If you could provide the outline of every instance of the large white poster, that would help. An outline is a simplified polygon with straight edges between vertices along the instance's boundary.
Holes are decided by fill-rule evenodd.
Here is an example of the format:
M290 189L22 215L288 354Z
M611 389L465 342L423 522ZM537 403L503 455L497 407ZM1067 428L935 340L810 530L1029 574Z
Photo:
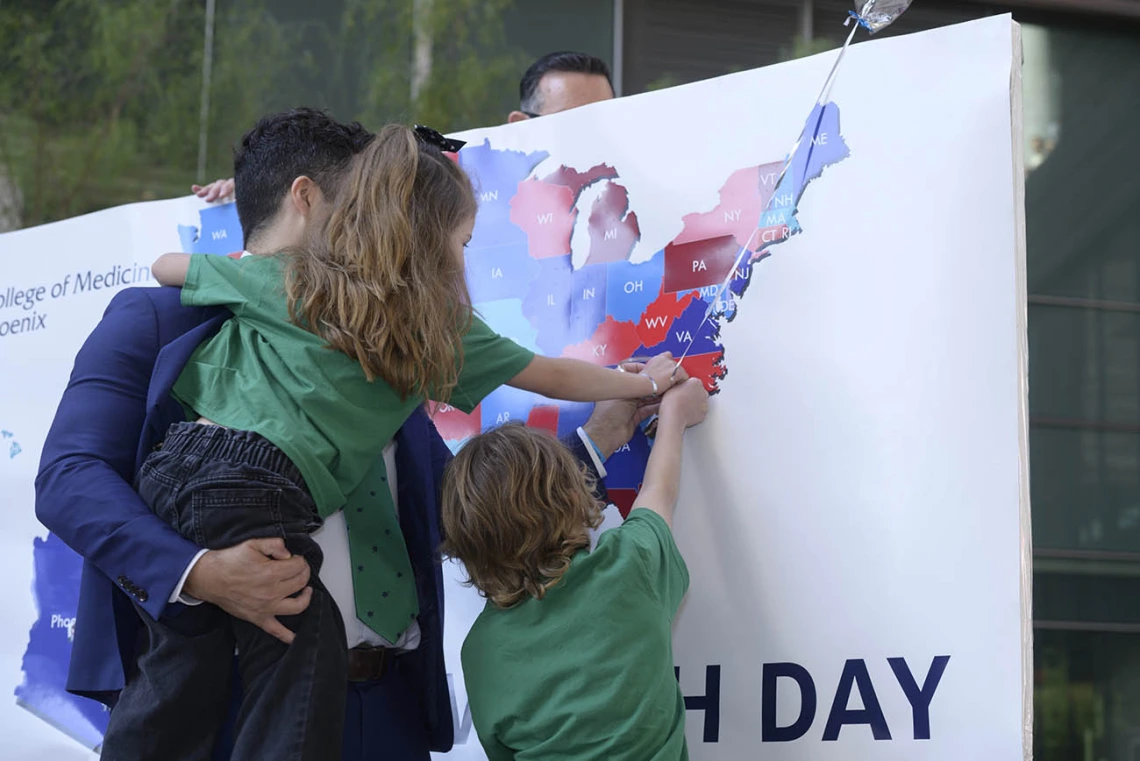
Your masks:
M675 534L691 569L692 587L675 627L675 649L693 759L1016 759L1028 752L1027 518L1021 174L1015 153L1018 67L1015 27L1008 16L853 46L825 110L811 111L834 54L601 104L512 126L467 133L459 159L475 180L482 208L467 262L472 293L488 322L532 349L610 364L633 355L689 349L686 367L717 391L707 423L690 433ZM188 199L125 208L0 237L0 492L10 518L2 549L8 576L0 651L0 730L17 741L16 758L84 758L81 747L16 705L16 701L88 743L97 742L101 712L66 701L60 692L77 564L32 515L32 482L40 448L76 350L114 291L145 278L140 266L167 249L231 251L239 246L232 207L205 209ZM494 394L470 417L448 410L436 416L442 434L454 444L481 428L512 418L560 431L573 430L589 411L506 390ZM456 710L457 758L481 758L458 665L458 648L481 603L449 564L447 648ZM636 491L648 444L641 434L606 464L614 502L626 509ZM808 155L777 185L783 160L811 112L820 126ZM721 304L713 303L717 285L734 274ZM756 254L733 268L741 246Z

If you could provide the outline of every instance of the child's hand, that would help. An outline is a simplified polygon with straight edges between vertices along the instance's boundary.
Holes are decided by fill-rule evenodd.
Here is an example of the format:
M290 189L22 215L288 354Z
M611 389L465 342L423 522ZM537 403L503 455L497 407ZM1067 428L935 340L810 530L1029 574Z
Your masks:
M664 352L649 360L641 372L653 379L656 384L657 391L659 395L664 393L675 385L679 385L689 379L688 373L673 359L671 352Z
M661 423L680 424L685 428L694 426L704 421L708 411L708 394L701 380L696 378L690 378L666 393L661 403L660 416Z
M209 202L227 200L232 200L235 192L235 183L233 178L228 179L219 179L204 186L192 185L191 188L192 192L199 197Z

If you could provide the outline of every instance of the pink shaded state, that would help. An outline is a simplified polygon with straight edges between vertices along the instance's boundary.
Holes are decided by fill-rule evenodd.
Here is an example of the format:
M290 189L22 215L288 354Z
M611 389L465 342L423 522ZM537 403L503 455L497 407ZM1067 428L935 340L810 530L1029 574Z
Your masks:
M461 441L478 434L481 426L481 411L478 406L470 415L448 405L441 405L435 402L429 402L428 407L430 415L441 437L446 440Z
M637 332L642 346L651 347L661 343L666 339L668 330L673 323L685 310L696 297L696 293L689 293L679 299L674 293L666 293L663 288L657 299L648 306L637 327Z
M528 252L532 258L544 258L562 256L571 253L570 241L577 213L574 207L575 197L569 188L562 185L548 184L544 181L529 179L519 183L517 194L510 201L510 220L528 235Z
M683 219L684 229L674 240L675 245L728 235L735 236L738 248L747 245L774 190L776 180L783 166L782 161L738 170L730 176L720 191L720 202L711 212L687 214Z
M559 411L559 407L551 405L537 406L530 411L526 424L529 427L540 429L549 432L556 437L558 433Z
M544 183L564 186L570 189L575 203L583 188L603 179L614 179L618 177L616 169L605 164L600 164L591 168L584 173L565 166L560 167L542 180Z
M786 240L789 236L789 227L785 223L771 227L763 228L757 231L757 237L750 249L753 253L750 258L750 261L754 261L763 255L763 250Z
M632 212L627 213L629 207L627 190L619 184L609 183L604 188L592 207L588 222L590 241L590 248L587 264L626 260L641 235L636 214ZM607 234L613 236L607 239Z
M641 342L635 325L631 322L617 322L609 315L605 320L590 338L580 343L568 346L563 350L563 356L575 358L601 365L614 365L626 359L630 358Z

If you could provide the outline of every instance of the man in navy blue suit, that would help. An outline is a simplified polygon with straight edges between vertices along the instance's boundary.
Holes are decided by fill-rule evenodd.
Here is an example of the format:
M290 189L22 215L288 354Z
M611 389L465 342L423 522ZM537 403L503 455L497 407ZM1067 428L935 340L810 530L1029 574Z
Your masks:
M280 539L253 539L223 550L207 551L188 541L150 511L130 485L143 461L184 413L168 392L195 348L230 316L226 310L182 307L177 288L132 288L118 293L77 356L73 373L46 441L36 486L36 516L85 559L67 689L111 706L145 703L147 686L138 684L136 663L151 656L138 611L155 618L175 616L187 605L212 604L288 642L293 635L286 624L309 604L309 567L301 557L291 557ZM443 578L435 553L440 541L438 487L450 454L426 413L420 409L406 423L383 453L396 477L397 510L417 585L420 612L416 624L395 643L382 641L350 614L344 617L350 650L343 758L427 759L430 751L447 751L453 744L453 724L443 654ZM316 110L299 109L262 120L244 137L234 160L238 210L249 253L264 254L299 245L327 216L337 177L373 136L357 124L342 125ZM598 405L587 424L563 440L594 473L604 475L603 460L632 435L635 425L654 410L616 401ZM326 556L320 576L343 612L354 610L344 522L333 517L315 535ZM191 716L159 729L191 758L209 758ZM214 758L230 758L229 742L223 737L213 750ZM245 758L256 748L234 752Z

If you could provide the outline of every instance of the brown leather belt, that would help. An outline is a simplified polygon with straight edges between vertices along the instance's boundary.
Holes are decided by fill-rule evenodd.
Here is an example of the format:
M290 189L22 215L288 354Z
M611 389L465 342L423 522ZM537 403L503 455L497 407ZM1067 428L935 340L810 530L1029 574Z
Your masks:
M348 650L348 682L363 682L379 680L391 669L399 652L387 647L375 647L361 646Z

